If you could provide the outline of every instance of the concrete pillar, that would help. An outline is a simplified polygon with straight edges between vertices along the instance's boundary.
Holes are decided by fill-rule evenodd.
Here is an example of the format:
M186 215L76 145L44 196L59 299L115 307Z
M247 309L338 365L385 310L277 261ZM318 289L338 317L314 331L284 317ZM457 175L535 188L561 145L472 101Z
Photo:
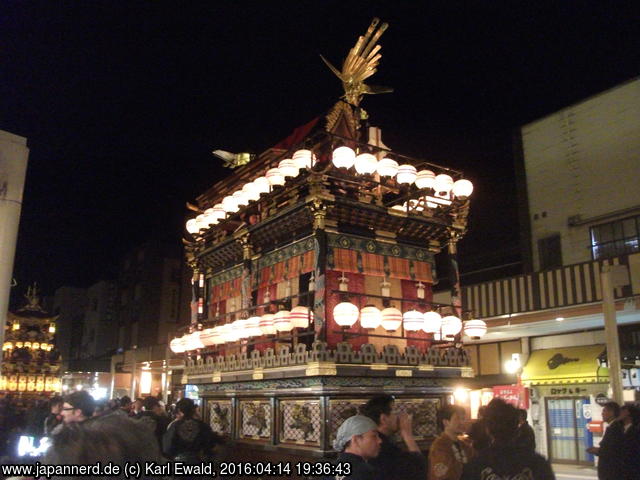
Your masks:
M2 327L5 324L9 305L9 300L13 271L16 243L18 231L29 151L26 138L22 137L0 130L0 320ZM0 347L4 342L4 328L0 328Z

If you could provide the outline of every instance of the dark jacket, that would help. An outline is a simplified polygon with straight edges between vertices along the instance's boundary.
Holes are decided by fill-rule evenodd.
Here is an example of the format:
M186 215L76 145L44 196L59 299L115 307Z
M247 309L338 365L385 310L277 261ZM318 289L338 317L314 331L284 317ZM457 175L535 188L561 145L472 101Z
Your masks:
M197 462L205 459L212 454L211 450L216 444L221 443L221 439L214 433L209 425L200 420L193 418L184 418L172 422L163 436L163 453L172 458L186 462Z
M378 434L382 441L379 456L367 462L377 470L376 478L379 480L426 480L427 468L426 458L419 452L408 452L400 448L388 437L381 433Z
M159 447L162 452L162 444L163 436L166 431L169 424L169 419L166 417L160 416L150 411L143 411L138 418L137 421L141 424L147 427L155 436L157 438Z
M471 426L469 432L469 436L471 440L474 452L477 452L489 447L491 443L491 438L487 432L485 419L477 419Z
M350 453L342 452L341 451L334 463L351 463L351 474L347 476L343 475L328 476L324 477L324 480L339 480L343 478L350 480L376 480L377 470L368 462L361 457Z
M640 426L634 425L623 431L623 442L624 454L623 463L624 467L623 480L640 480Z
M492 478L504 480L521 479L544 480L555 480L555 476L549 463L544 457L530 450L509 445L507 446L494 445L481 451L475 458L465 465L461 480L478 480Z
M607 428L603 437L599 445L598 459L598 478L601 480L619 480L624 478L625 465L625 453L624 430L621 422L615 420Z

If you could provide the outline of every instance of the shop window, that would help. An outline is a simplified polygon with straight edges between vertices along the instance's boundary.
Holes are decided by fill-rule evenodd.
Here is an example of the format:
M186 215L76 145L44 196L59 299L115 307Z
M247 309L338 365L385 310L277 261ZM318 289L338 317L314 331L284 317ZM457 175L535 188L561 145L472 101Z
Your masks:
M590 233L592 257L594 260L632 253L640 251L640 215L623 219L594 226L590 228Z
M562 266L561 238L559 234L558 234L538 240L538 247L540 262L540 269L543 270Z

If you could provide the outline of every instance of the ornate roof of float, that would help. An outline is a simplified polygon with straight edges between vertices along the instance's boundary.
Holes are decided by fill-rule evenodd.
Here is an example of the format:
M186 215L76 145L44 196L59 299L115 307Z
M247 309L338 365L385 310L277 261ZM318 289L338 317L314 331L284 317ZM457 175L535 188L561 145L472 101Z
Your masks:
M458 171L422 160L405 156L385 146L382 142L380 130L367 124L368 115L360 106L363 95L390 92L391 88L372 86L365 83L376 71L381 58L381 46L377 43L388 26L375 19L349 51L339 71L325 57L321 58L342 82L345 93L324 118L318 117L295 129L289 137L258 155L237 154L215 151L234 171L232 175L217 183L197 198L196 205L188 205L194 213L187 223L188 236L185 240L189 261L206 268L221 268L241 261L243 246L239 239L249 233L252 250L257 253L312 232L317 211L322 210L324 226L364 236L392 238L400 242L425 246L437 253L452 237L456 240L465 235L472 185Z

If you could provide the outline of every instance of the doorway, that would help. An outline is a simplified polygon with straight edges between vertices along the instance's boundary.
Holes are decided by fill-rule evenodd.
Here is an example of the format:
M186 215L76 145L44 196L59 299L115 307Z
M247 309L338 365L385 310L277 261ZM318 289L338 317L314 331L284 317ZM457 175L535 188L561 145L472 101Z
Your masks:
M547 432L549 459L552 463L560 463L592 465L592 456L586 452L586 448L592 446L592 436L586 426L590 419L589 407L584 407L591 404L588 397L555 397L545 399Z

